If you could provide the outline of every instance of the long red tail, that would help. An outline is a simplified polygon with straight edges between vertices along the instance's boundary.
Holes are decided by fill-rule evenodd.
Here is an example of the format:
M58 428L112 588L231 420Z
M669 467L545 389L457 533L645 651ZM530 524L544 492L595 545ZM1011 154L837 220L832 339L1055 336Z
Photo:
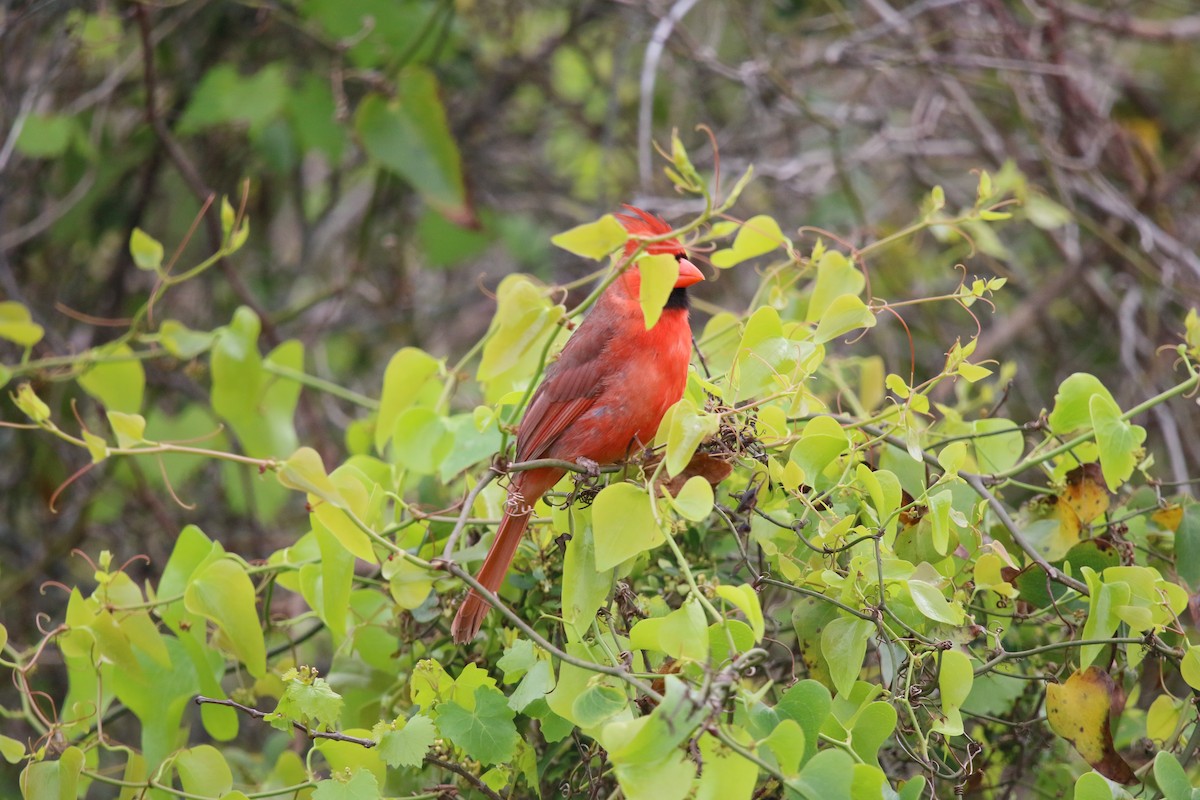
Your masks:
M490 549L476 578L489 591L496 592L500 587L515 555L530 518L532 506L563 474L561 470L533 470L521 474L513 480L509 490L509 504ZM454 642L462 644L474 638L491 606L482 596L471 590L459 609L452 623L451 630ZM519 513L524 509L531 509L525 513Z

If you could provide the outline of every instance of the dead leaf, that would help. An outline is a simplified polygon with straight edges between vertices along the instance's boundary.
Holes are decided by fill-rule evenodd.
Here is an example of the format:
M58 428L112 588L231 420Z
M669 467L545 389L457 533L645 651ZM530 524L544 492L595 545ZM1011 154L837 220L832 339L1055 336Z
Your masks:
M1165 507L1158 510L1152 514L1151 519L1162 528L1172 532L1176 532L1183 517L1183 506L1179 504L1170 504Z
M1111 728L1124 706L1125 697L1123 691L1106 671L1095 665L1081 672L1077 670L1064 684L1051 684L1047 685L1046 706L1048 722L1055 733L1070 742L1077 751L1095 770L1108 779L1125 784L1136 783L1136 778L1131 768L1114 749Z
M1111 499L1099 462L1084 463L1066 474L1066 485L1060 495L1060 505L1064 504L1073 511L1081 526L1089 524L1108 510Z

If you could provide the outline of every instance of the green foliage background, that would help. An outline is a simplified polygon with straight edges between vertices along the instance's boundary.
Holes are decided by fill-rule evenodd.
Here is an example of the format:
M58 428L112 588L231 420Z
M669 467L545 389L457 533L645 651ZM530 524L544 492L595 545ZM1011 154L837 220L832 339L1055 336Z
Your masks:
M916 2L905 7L726 3L186 2L167 6L122 2L86 9L48 1L0 12L0 385L0 558L1 784L29 797L339 798L477 796L917 798L953 796L1193 797L1198 766L1200 514L1189 498L1200 455L1197 225L1196 17L1156 4L1138 18L1097 5ZM686 396L663 423L656 457L563 483L540 514L479 640L456 648L447 625L503 509L502 451L543 366L616 268L624 234L607 213L628 200L664 214L711 270L692 307L698 354Z

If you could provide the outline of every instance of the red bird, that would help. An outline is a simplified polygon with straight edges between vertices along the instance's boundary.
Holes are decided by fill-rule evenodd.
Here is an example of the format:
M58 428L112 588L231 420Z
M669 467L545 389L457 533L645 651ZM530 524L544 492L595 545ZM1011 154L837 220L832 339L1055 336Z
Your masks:
M665 411L682 397L689 369L691 344L686 287L705 279L687 258L683 246L674 239L647 244L646 253L675 255L680 272L659 321L648 331L639 300L640 274L636 268L627 269L607 289L567 343L533 395L517 432L516 461L545 458L613 464L652 442ZM517 472L511 479L504 516L477 578L490 591L497 592L510 566L536 501L566 474L561 468L546 468ZM472 589L458 611L451 628L455 642L464 643L475 637L490 605ZM627 205L630 215L616 215L631 236L658 237L672 230L663 220ZM632 239L626 244L626 255L635 251L639 241Z

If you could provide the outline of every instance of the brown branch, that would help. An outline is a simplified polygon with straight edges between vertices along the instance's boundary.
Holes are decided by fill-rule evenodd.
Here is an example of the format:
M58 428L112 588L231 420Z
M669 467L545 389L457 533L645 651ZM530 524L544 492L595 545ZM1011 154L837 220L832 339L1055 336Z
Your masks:
M1073 2L1056 3L1057 10L1070 19L1117 33L1123 36L1162 42L1174 42L1200 38L1200 16L1186 16L1173 19L1153 20L1134 17L1122 11L1108 12L1089 6Z
M209 203L216 193L205 184L200 174L158 111L156 101L158 83L148 6L143 3L135 3L135 12L138 22L142 49L147 121L186 185L200 203ZM241 301L255 312L261 320L263 335L273 344L278 344L280 340L267 311L253 295L227 259L222 258L217 262L224 276ZM205 224L213 248L218 249L224 244L220 216L220 205L211 202L212 207L205 216Z
M374 740L351 736L338 732L313 730L294 719L291 723L294 728L311 739L324 739L352 743L367 748L373 748L377 744ZM211 698L198 694L194 699L194 703L199 706L210 704L230 707L242 712L256 719L262 719L268 716L268 712L244 705L228 699Z

